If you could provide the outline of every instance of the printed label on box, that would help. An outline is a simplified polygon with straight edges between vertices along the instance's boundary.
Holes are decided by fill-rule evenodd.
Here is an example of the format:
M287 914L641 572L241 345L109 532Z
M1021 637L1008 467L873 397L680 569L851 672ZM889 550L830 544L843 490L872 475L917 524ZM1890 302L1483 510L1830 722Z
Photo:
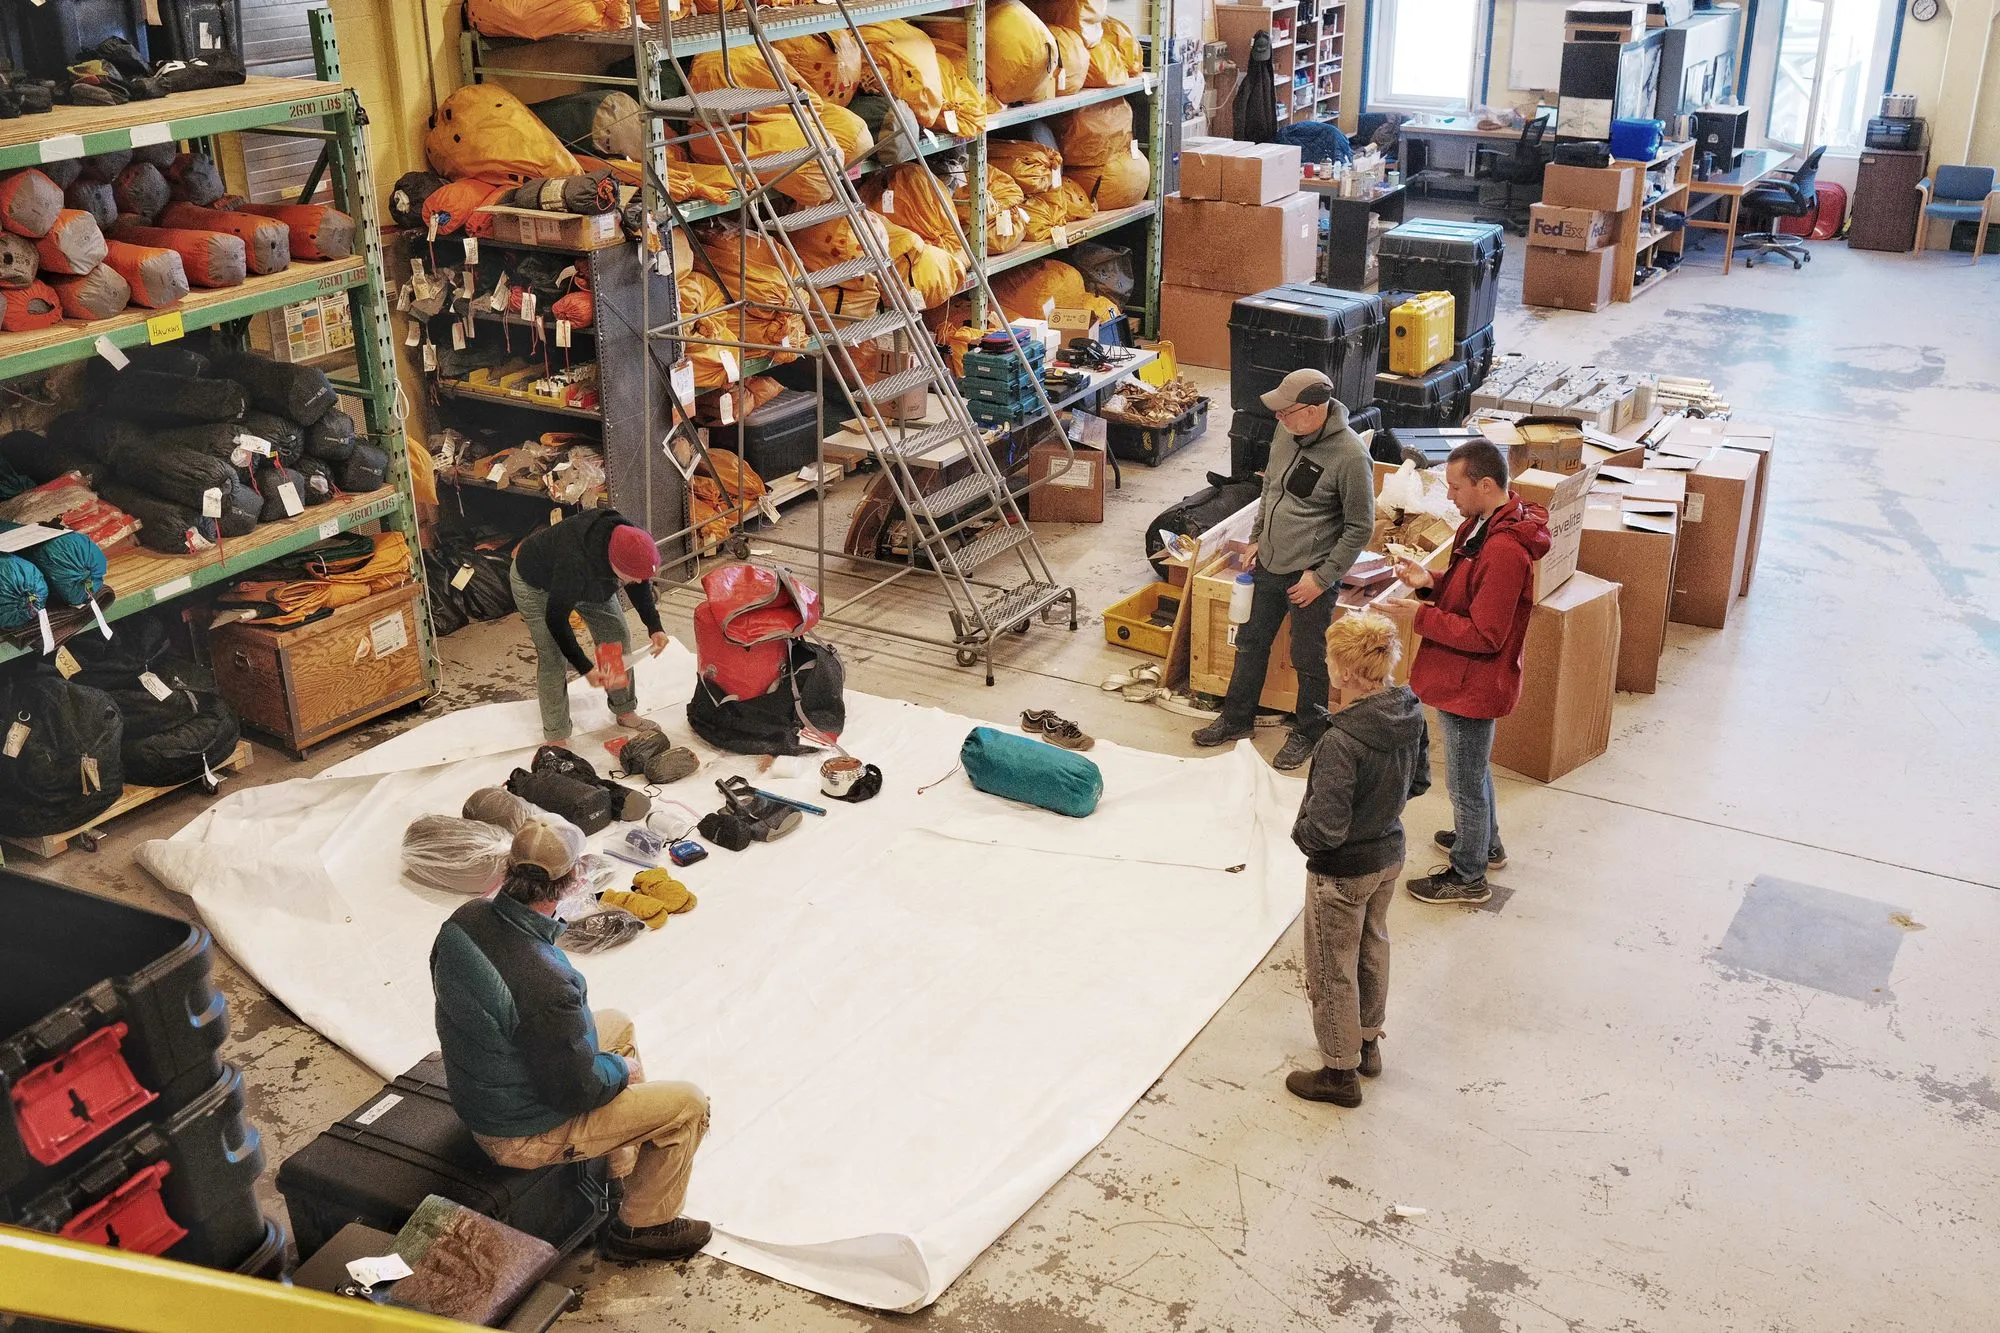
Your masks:
M406 647L409 641L403 616L400 611L371 622L370 637L373 654L378 660Z

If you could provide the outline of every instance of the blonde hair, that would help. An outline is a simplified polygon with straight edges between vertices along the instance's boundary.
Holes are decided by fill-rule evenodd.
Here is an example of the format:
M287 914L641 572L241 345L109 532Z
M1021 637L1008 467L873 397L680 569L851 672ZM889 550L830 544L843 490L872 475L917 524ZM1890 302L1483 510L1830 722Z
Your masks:
M1336 619L1326 633L1326 646L1329 664L1335 672L1377 689L1385 685L1401 657L1401 644L1396 625L1381 613L1359 610Z

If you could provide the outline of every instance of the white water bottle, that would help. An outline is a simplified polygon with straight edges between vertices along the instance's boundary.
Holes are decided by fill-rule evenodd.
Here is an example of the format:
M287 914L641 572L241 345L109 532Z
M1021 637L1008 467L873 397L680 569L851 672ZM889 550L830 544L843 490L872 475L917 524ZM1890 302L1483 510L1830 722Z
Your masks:
M1254 596L1254 577L1250 572L1244 572L1237 576L1233 586L1229 607L1229 620L1235 624L1243 624L1250 620Z

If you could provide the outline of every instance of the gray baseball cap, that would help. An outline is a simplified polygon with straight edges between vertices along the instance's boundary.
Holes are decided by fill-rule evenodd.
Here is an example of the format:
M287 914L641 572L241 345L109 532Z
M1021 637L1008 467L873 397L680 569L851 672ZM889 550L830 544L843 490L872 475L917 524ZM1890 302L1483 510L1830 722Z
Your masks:
M1333 401L1333 384L1326 375L1315 369L1298 369L1287 374L1277 388L1261 396L1260 400L1267 409L1275 413L1283 411L1300 404L1318 405Z

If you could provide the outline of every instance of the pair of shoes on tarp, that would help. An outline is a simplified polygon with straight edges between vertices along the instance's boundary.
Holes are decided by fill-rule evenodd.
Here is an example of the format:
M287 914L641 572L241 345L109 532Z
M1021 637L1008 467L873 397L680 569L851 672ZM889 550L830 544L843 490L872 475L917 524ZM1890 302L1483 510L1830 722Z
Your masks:
M1086 751L1094 746L1094 739L1082 731L1075 722L1063 718L1048 710L1028 710L1021 714L1022 729L1060 747L1074 751Z

